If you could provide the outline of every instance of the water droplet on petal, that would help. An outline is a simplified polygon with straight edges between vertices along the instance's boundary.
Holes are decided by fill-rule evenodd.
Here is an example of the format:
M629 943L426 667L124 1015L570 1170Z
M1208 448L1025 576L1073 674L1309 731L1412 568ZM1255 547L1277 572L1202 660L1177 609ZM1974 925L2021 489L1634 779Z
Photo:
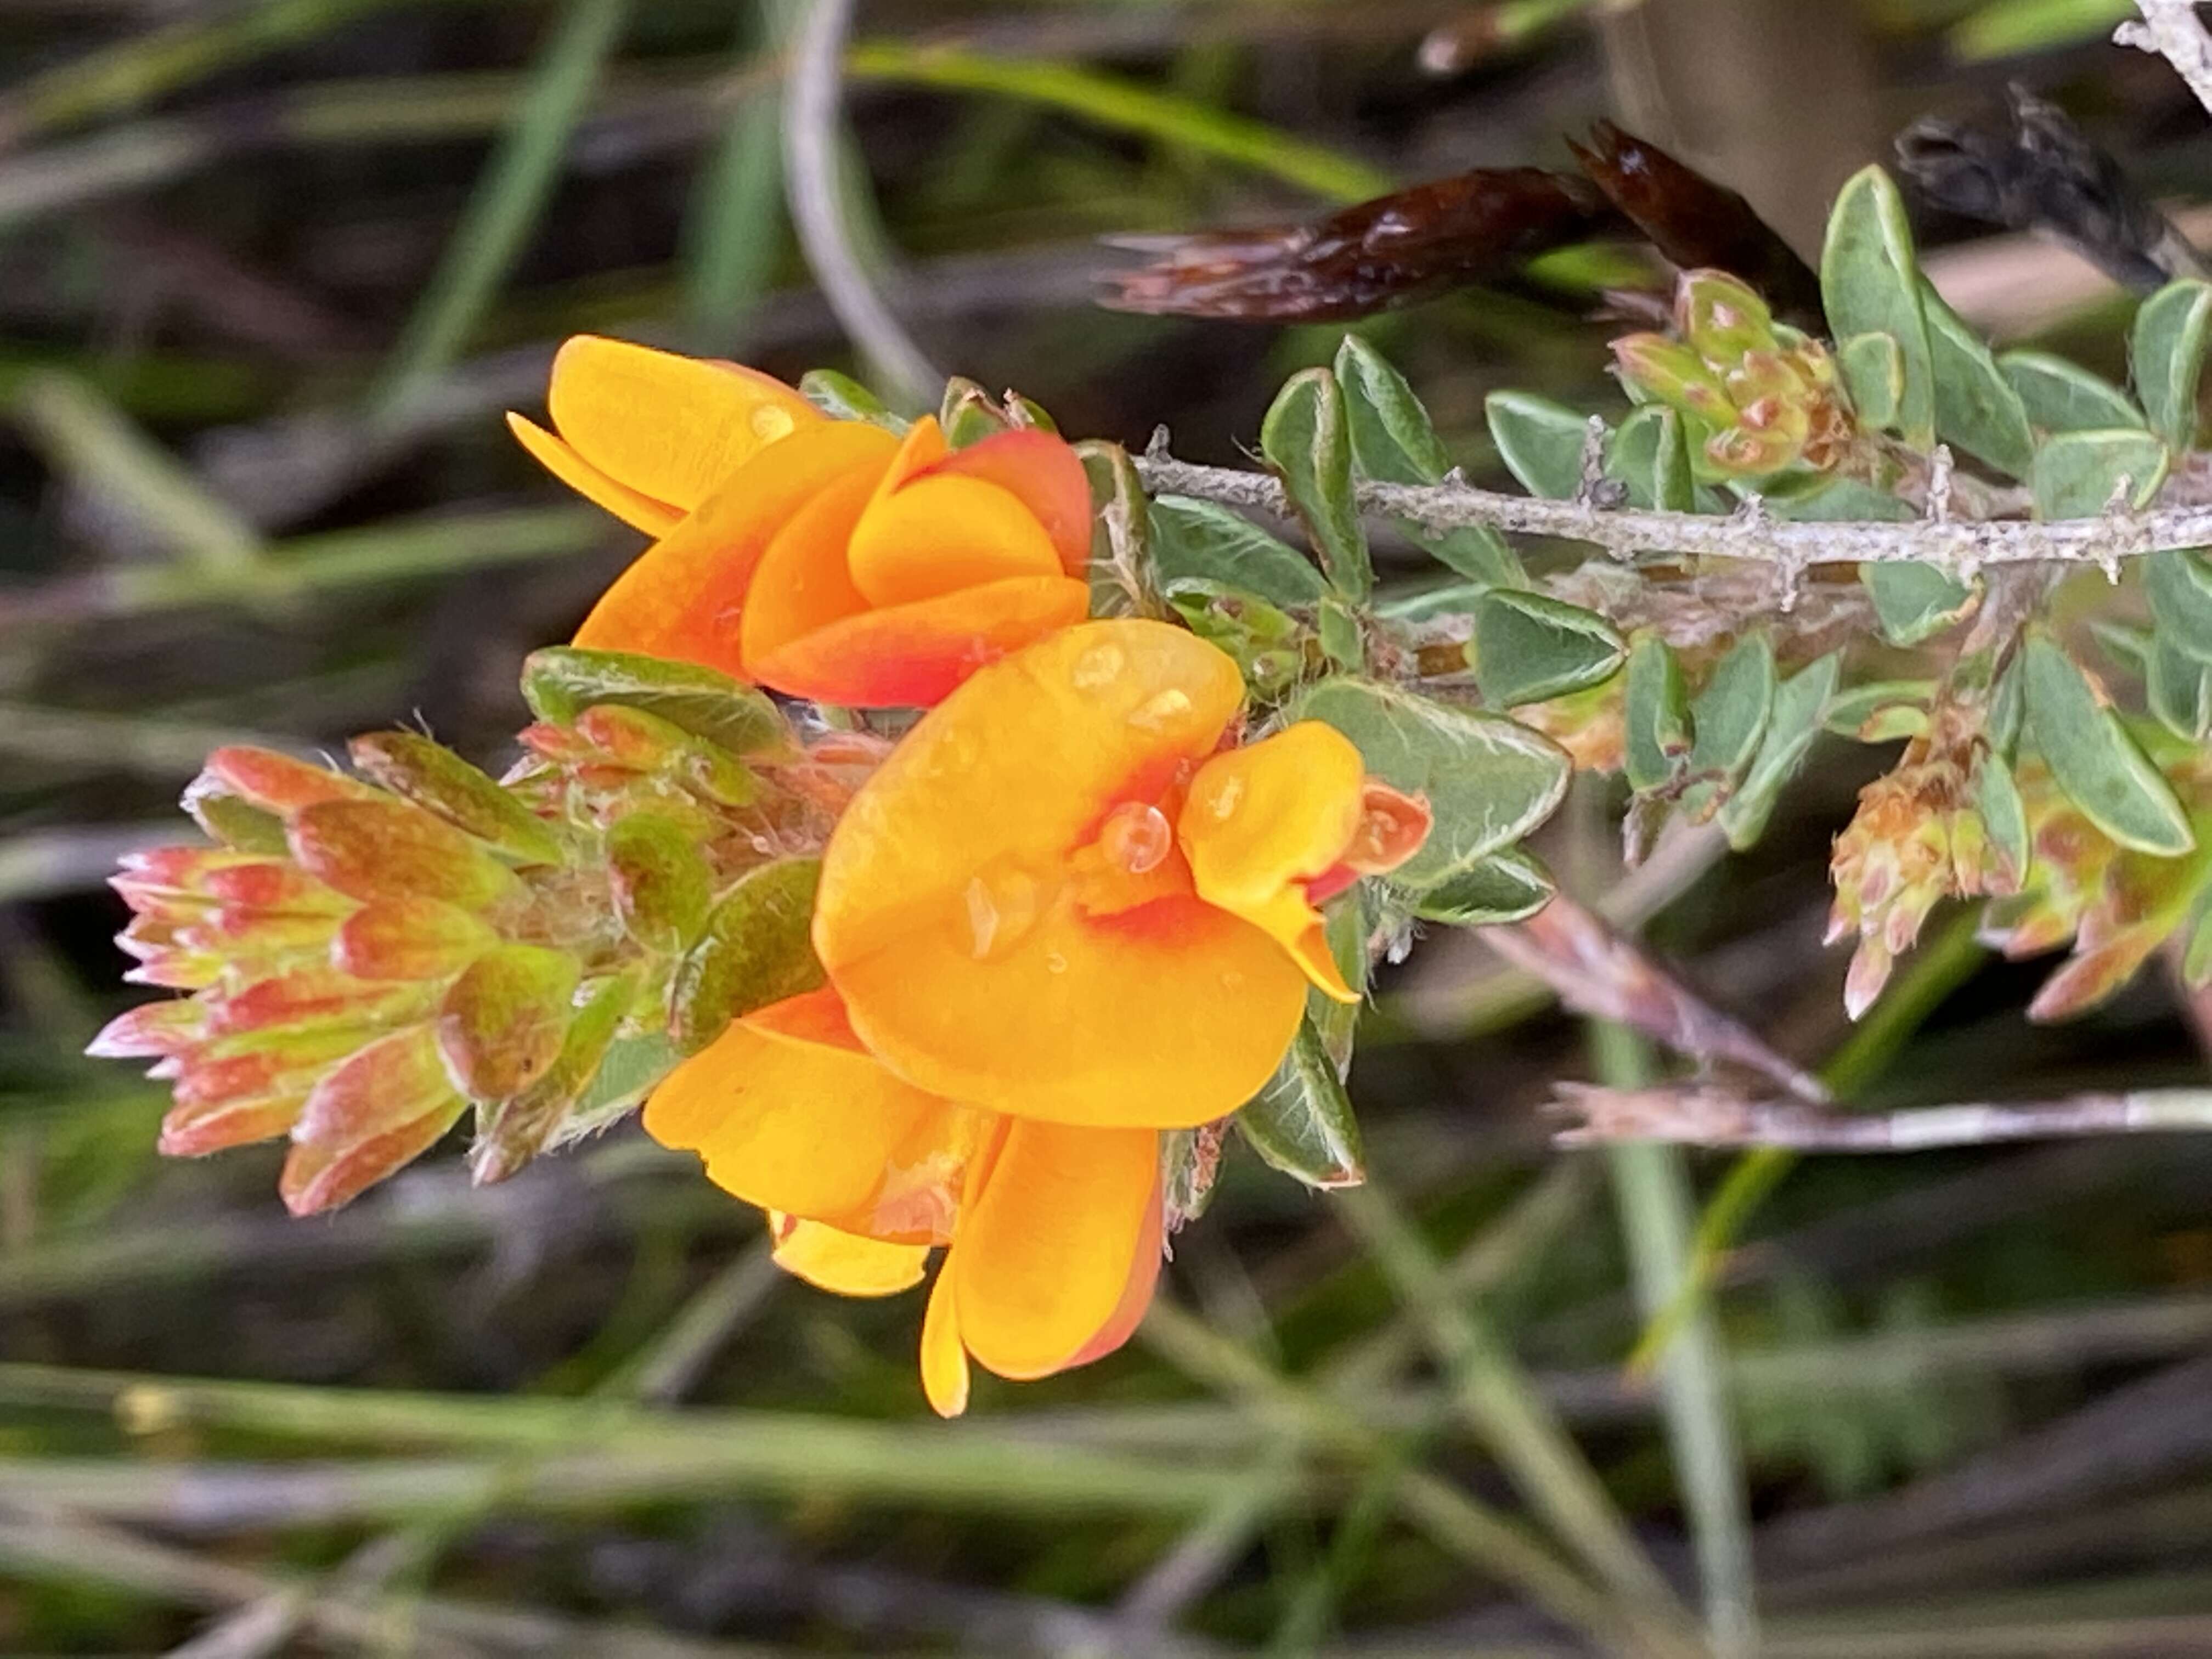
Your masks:
M773 442L788 434L795 426L794 417L787 410L770 404L763 404L755 408L750 414L749 423L753 433L764 444Z
M1044 960L1048 972L1056 975L1066 973L1069 965L1066 957L1058 951L1048 952Z
M1137 708L1128 717L1129 724L1143 730L1159 731L1188 714L1192 708L1191 700L1187 693L1176 687L1160 691Z
M1212 792L1209 805L1212 817L1219 821L1225 821L1234 815L1241 804L1245 790L1245 781L1242 775L1232 774L1224 779Z
M1079 690L1099 690L1110 684L1121 675L1126 665L1125 654L1119 646L1109 641L1090 647L1078 656L1070 669L1070 681Z
M1165 815L1156 805L1131 800L1114 807L1099 827L1098 848L1110 865L1131 875L1141 875L1154 870L1165 860L1173 844L1173 830Z
M1024 870L1011 867L980 873L970 880L963 894L971 954L981 962L1004 957L1035 927L1042 908L1043 889L1037 878Z

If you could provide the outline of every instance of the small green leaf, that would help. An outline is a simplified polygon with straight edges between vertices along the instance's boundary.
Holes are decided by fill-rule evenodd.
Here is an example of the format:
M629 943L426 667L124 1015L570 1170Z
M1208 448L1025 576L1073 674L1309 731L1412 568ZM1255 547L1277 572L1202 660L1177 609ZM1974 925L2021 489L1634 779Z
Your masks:
M1370 343L1353 334L1346 337L1335 358L1335 372L1345 394L1355 465L1364 477L1385 482L1422 485L1441 482L1453 465L1423 406L1399 372ZM1486 526L1467 526L1438 534L1401 520L1397 527L1452 569L1486 583L1526 586L1526 574L1502 537Z
M1863 731L1869 722L1904 709L1919 717L1919 724L1924 727L1927 705L1936 691L1938 682L1929 679L1865 682L1832 697L1827 704L1824 722L1826 730L1837 736L1863 741L1881 741L1885 738L1864 737Z
M1296 618L1249 592L1189 577L1172 583L1166 596L1168 605L1198 635L1233 657L1255 695L1271 699L1283 694L1304 670L1304 629Z
M1556 882L1540 862L1519 848L1510 848L1475 864L1418 896L1413 906L1414 915L1425 920L1451 926L1476 927L1506 924L1523 920L1542 908L1556 890Z
M1496 707L1508 707L1546 700L1597 684L1612 677L1623 661L1626 646L1617 631L1599 614L1528 590L1497 589L1481 594L1474 604L1470 656L1484 699Z
M1358 617L1352 610L1334 598L1323 601L1317 614L1317 633L1324 654L1332 665L1341 671L1356 672L1364 666L1364 642Z
M2029 477L2038 515L2045 520L2092 517L2107 511L2124 483L2124 505L2140 509L2155 495L2166 476L2169 459L2164 443L2142 428L2113 428L2069 431L2052 436L2038 449Z
M2212 560L2200 550L2170 550L2154 553L2142 561L2144 588L2160 642L2197 659L2212 663Z
M1504 716L1460 708L1389 685L1341 676L1320 683L1300 698L1295 714L1333 725L1359 748L1368 771L1395 788L1427 796L1436 824L1425 847L1391 876L1394 884L1415 890L1429 887L1526 836L1551 814L1563 797L1573 769L1567 756L1547 738Z
M2191 826L2169 783L2145 756L2115 714L2099 702L2086 678L2061 647L2039 633L2027 639L2022 656L2027 730L2063 792L2084 814L2114 840L2137 850L2161 856L2179 856L2195 845Z
M1346 984L1364 999L1370 979L1370 939L1379 918L1378 884L1360 882L1324 906L1324 938L1331 957ZM1342 1003L1310 985L1307 992L1305 1021L1322 1041L1322 1048L1341 1077L1350 1066L1361 1005Z
M1626 487L1632 505L1640 508L1683 512L1695 511L1696 491L1683 421L1677 410L1662 405L1646 405L1628 416L1613 436L1606 455L1605 473Z
M2088 623L2092 635L2110 656L2140 676L2148 673L2156 635L2151 629L2109 618L2098 618Z
M578 1098L570 1115L548 1142L549 1150L606 1126L640 1103L686 1055L667 1035L656 1031L616 1038L607 1048L599 1069Z
M1335 356L1334 371L1344 394L1355 461L1360 471L1371 479L1408 484L1432 483L1443 477L1452 465L1426 411L1406 380L1370 343L1356 335L1346 335Z
M2020 734L2025 725L2025 680L2017 654L2002 669L1992 691L1987 725L1991 749L2010 759L2016 753Z
M2185 950L2181 972L2185 985L2192 991L2201 990L2212 981L2212 892L2201 900L2189 925L2191 929Z
M1632 788L1641 793L1662 787L1677 777L1692 747L1687 693L1679 659L1656 632L1638 633L1632 642L1627 664L1625 756L1626 776Z
M446 992L434 1023L437 1048L455 1085L473 1100L503 1101L535 1082L554 1063L562 1047L580 974L579 963L570 952L532 945L501 944L477 957Z
M961 375L949 378L940 404L939 421L948 447L957 450L1012 428L1000 406L979 383Z
M807 372L799 381L798 390L817 408L834 419L866 422L902 434L910 423L890 411L875 394L850 376L831 370L817 369Z
M684 1054L696 1053L720 1036L732 1018L821 986L826 977L811 944L810 926L820 860L787 857L748 872L714 907L702 939L679 963L671 988L671 1035Z
M1471 618L1482 597L1492 591L1493 585L1486 582L1454 581L1427 588L1391 592L1379 599L1374 610L1378 617L1411 627L1447 618Z
M647 951L671 956L689 949L703 934L713 900L712 872L691 834L675 819L648 810L628 813L606 832L605 848L609 887L617 916L632 939Z
M1279 606L1310 606L1327 596L1330 588L1318 570L1299 552L1236 512L1215 502L1165 495L1152 501L1150 515L1155 573L1164 586L1190 577L1250 592Z
M1999 754L1985 751L1977 769L1974 781L1974 803L1992 847L1997 851L2015 885L2025 878L2032 854L2031 831L2026 809L2011 769Z
M1862 562L1858 576L1872 599L1882 634L1890 643L1902 647L1916 644L1954 625L1963 615L1972 598L1972 588L1941 567L1919 562L1881 561Z
M1732 846L1740 851L1755 843L1764 830L1781 792L1802 763L1821 728L1825 713L1837 685L1842 653L1831 652L1778 685L1760 746L1741 786L1720 808L1719 818Z
M1884 430L1896 424L1905 393L1905 369L1904 353L1896 337L1884 331L1856 335L1838 342L1836 355L1838 369L1856 413L1864 426Z
M1114 614L1114 610L1101 606L1099 600L1120 600L1119 609L1146 617L1159 615L1159 579L1153 554L1151 506L1133 460L1119 445L1088 440L1074 446L1091 485L1093 509L1090 577L1094 598L1094 614Z
M1692 773L1717 773L1732 779L1751 764L1768 722L1778 684L1772 641L1764 629L1745 634L1720 660L1691 705L1693 740L1688 763Z
M1485 406L1491 434L1504 464L1530 495L1553 499L1574 499L1582 489L1583 452L1589 432L1589 418L1551 400L1516 390L1490 393Z
M704 666L630 653L559 647L533 652L524 662L522 689L526 702L540 720L567 726L586 708L609 705L641 709L735 755L749 755L789 746L791 730L772 699L762 691Z
M2161 638L2150 653L2144 672L2146 701L2151 713L2179 737L2193 743L2202 743L2212 735L2212 662L2181 651Z
M2118 386L2069 361L2047 353L2023 349L2007 352L1997 358L1998 368L2020 397L2032 425L2049 434L2148 425L2144 416Z
M1920 298L1930 341L1936 431L1940 438L2013 477L2025 478L2033 462L2033 438L2023 399L1999 368L1988 346L1923 279Z
M1929 450L1935 441L1934 376L1929 331L1920 299L1920 281L1909 223L1895 185L1879 166L1868 166L1844 185L1832 208L1820 261L1820 280L1825 308L1836 339L1881 332L1894 337L1902 358L1902 377L1894 418L1887 424L1916 448Z
M525 1166L561 1132L567 1118L599 1073L635 995L630 978L617 975L599 981L575 1012L555 1060L537 1080L519 1094L504 1101L489 1115L468 1156L472 1181L480 1186L507 1179Z
M1245 1139L1267 1164L1310 1186L1328 1189L1358 1185L1364 1177L1358 1125L1343 1084L1310 1021L1303 1024L1273 1079L1236 1116Z
M1352 488L1351 436L1342 391L1332 372L1318 368L1300 372L1285 385L1263 419L1261 437L1261 453L1284 484L1327 576L1339 592L1356 605L1367 599L1373 590L1373 574Z
M2138 310L2131 333L2130 360L2135 387L2153 428L2177 455L2194 447L2197 425L2197 397L2212 323L2212 285L2197 278L2172 282L2145 300Z
M349 744L349 755L356 769L380 784L484 842L516 863L526 865L557 864L562 860L562 845L552 829L495 781L451 750L417 732L394 731L357 736Z

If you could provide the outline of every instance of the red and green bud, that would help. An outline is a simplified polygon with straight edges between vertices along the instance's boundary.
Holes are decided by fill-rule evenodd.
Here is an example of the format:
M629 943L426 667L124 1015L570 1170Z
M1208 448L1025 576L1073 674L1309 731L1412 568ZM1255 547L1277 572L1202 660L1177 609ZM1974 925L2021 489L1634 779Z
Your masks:
M442 821L397 799L381 799L327 800L306 807L290 820L288 836L294 856L303 869L336 891L365 902L411 897L430 897L471 910L482 910L517 896L520 889L514 875L481 844Z

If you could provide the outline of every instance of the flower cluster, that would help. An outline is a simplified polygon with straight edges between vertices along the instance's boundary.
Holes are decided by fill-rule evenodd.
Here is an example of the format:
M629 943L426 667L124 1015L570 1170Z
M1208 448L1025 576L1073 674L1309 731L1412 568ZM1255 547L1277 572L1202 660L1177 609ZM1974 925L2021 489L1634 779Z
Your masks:
M1717 477L1760 477L1800 464L1820 472L1835 466L1858 432L1839 386L1835 362L1824 343L1774 319L1765 301L1745 283L1719 270L1685 272L1677 284L1673 337L1651 331L1627 335L1613 343L1618 373L1631 394L1672 406L1686 417L1704 471Z
M284 1195L301 1212L341 1202L425 1148L473 1104L479 1177L494 1178L646 1096L645 1128L769 1217L779 1263L832 1291L876 1296L912 1286L942 1249L921 1338L926 1395L946 1415L964 1407L970 1359L1009 1378L1042 1376L1112 1350L1144 1311L1164 1249L1164 1139L1231 1115L1277 1074L1315 994L1357 1001L1325 938L1322 905L1418 852L1431 827L1426 802L1369 778L1358 749L1328 724L1255 724L1236 661L1194 633L1152 619L1086 620L1092 504L1081 462L1050 432L1014 428L951 448L934 420L904 429L832 417L753 371L586 338L564 348L552 378L552 432L515 418L524 444L563 480L658 538L600 600L571 647L532 659L524 760L498 785L412 733L363 740L354 757L366 780L244 750L217 755L189 804L222 847L147 854L121 877L143 977L195 995L132 1011L102 1034L100 1052L155 1056L178 1091L163 1146L185 1153L289 1134ZM849 708L920 710L911 723L842 730L779 708L757 687Z

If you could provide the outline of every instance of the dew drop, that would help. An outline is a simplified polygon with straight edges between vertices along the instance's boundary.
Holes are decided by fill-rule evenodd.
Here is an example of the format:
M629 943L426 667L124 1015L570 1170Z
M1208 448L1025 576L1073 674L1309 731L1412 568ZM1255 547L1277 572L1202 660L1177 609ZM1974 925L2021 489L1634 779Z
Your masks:
M1231 774L1223 779L1212 792L1209 805L1210 815L1216 820L1225 821L1233 816L1240 805L1245 791L1245 781L1243 776Z
M1128 724L1143 730L1158 731L1182 719L1192 711L1190 696L1180 689L1170 688L1160 691L1140 705L1128 715Z
M1042 887L1035 877L1017 867L978 873L969 884L963 894L971 955L979 961L988 961L1006 955L1036 925L1042 908Z
M771 404L763 404L754 409L750 414L749 423L753 433L764 444L773 442L788 434L795 428L794 417L787 410Z
M1154 870L1164 860L1173 844L1173 831L1164 814L1156 806L1145 802L1126 801L1112 809L1100 826L1098 848L1110 865L1131 875L1141 875Z
M1066 973L1069 965L1066 957L1055 951L1046 955L1045 964L1048 972L1056 975Z
M1121 673L1126 665L1125 654L1119 646L1109 641L1091 647L1078 655L1070 670L1070 681L1079 690L1090 691L1101 690L1113 683Z

